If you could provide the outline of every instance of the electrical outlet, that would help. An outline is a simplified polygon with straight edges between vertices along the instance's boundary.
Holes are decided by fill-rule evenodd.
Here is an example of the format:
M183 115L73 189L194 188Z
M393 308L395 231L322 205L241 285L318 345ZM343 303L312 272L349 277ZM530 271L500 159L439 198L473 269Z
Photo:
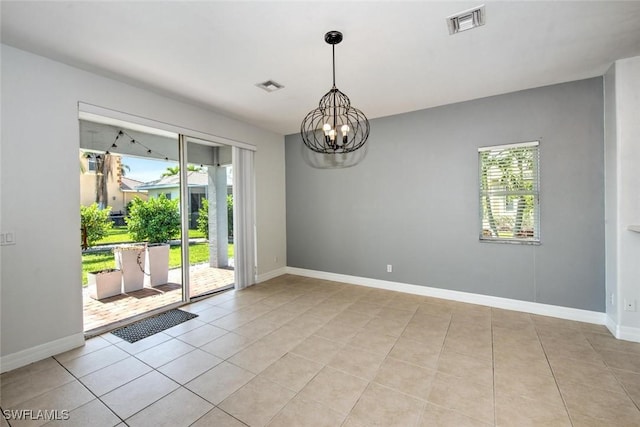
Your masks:
M610 295L610 305L615 305L615 295L616 294L612 293Z
M636 310L636 300L629 299L625 299L624 302L624 311L633 312L637 311Z
M391 264L388 264L387 267L387 272L390 273L393 271L393 268Z

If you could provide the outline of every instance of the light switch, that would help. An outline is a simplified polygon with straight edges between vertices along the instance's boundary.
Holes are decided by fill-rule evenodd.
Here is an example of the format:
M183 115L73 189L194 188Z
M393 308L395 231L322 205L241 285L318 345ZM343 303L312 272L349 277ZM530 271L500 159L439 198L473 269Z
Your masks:
M4 233L0 233L0 245L4 246L11 245L15 245L16 241L15 232L2 232Z

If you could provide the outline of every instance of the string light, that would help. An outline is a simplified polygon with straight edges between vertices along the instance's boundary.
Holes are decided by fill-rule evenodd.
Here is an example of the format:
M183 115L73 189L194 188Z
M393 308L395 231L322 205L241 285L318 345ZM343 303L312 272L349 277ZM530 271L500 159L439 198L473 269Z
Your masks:
M129 138L131 145L136 144L142 147L146 150L146 154L150 155L154 153L158 154L160 157L164 157L164 161L169 161L169 158L161 153L153 151L147 146L138 140L136 140L130 135L123 130L119 130L113 142L109 148L118 148L118 145L116 143L120 137L125 136ZM98 154L86 153L85 156L88 160L92 158L96 160L100 160L102 155ZM109 150L107 149L104 154L107 155L111 154Z

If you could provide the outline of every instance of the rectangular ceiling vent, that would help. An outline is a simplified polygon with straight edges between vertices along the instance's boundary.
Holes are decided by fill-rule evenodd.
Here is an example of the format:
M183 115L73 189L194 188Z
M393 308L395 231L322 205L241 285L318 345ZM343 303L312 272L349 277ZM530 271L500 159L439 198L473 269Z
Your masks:
M267 81L260 83L256 84L256 86L268 92L273 92L283 88L284 86L272 80L267 80Z
M485 6L481 4L481 6L458 13L447 18L447 21L450 35L451 35L477 27L481 26L485 24Z

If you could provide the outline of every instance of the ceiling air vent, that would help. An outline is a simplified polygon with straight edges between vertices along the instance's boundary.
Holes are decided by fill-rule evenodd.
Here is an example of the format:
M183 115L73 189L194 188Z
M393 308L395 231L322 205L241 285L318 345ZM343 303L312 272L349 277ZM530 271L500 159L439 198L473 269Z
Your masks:
M256 86L268 92L273 92L283 88L284 86L272 80L267 80L267 81L260 83L256 84Z
M464 11L448 17L447 20L449 31L451 35L477 27L485 24L485 7L483 5L478 7Z

